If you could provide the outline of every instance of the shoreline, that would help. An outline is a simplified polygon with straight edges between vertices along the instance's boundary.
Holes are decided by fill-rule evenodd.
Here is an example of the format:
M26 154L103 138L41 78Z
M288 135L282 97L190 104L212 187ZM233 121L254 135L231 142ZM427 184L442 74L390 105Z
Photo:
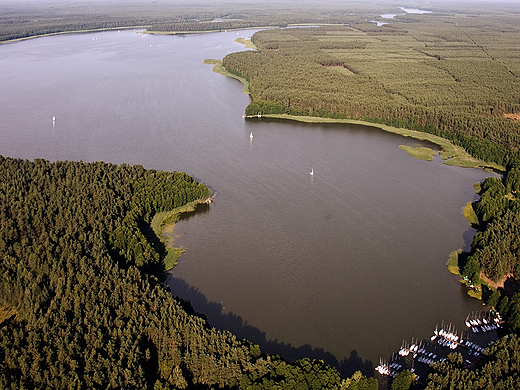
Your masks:
M428 141L440 147L440 153L426 147L415 148L401 144L400 148L415 158L429 161L433 160L433 157L439 155L446 165L458 166L464 168L477 168L499 172L504 172L506 168L495 163L488 163L473 157L461 147L455 145L445 138L428 133L404 128L398 128L383 124L353 119L341 119L293 115L285 114L264 114L244 116L246 119L261 118L266 118L295 121L306 123L314 123L318 124L323 123L350 124L366 126L380 129L381 130L421 141ZM238 80L244 85L242 93L251 95L250 86L249 81L226 70L222 65L222 60L212 59L205 59L203 63L213 65L213 72Z
M25 37L16 38L4 40L0 40L0 44L14 43L37 38L67 34L75 34L90 33L121 30L138 29L144 29L145 34L162 35L169 35L192 34L225 32L221 30L211 30L189 31L158 31L148 30L152 25L143 25L141 26L113 27L103 28L95 28L82 30L60 31L50 33L33 35ZM224 30L227 31L236 31L252 29L272 29L272 26L266 26L262 27L238 28Z
M492 290L496 290L501 289L506 290L506 282L510 281L514 285L518 285L519 281L514 278L513 274L510 273L504 276L499 281L494 281L487 276L481 271L479 276L480 280L480 287L477 285L474 286L466 277L461 274L461 270L459 266L459 255L468 254L459 248L449 254L446 264L448 271L452 274L460 277L460 284L467 289L466 294L472 298L475 298L483 302L483 290L482 286ZM463 213L470 227L475 228L478 226L478 218L472 206L473 202L469 201L463 209ZM511 291L511 285L509 289Z
M339 119L303 116L297 116L285 114L263 114L261 117L277 119L297 121L305 123L326 123L349 124L360 125L377 128L384 131L419 140L432 142L440 147L442 150L434 155L440 154L441 159L445 160L444 164L468 168L474 168L489 169L496 171L503 172L506 168L494 163L488 163L477 159L468 154L464 149L453 144L449 140L432 134L404 128L398 128L382 124L352 119ZM415 153L407 152L417 158ZM261 116L249 116L247 118L259 117Z
M235 79L241 82L244 86L242 92L245 94L250 95L250 86L249 81L242 77L236 75L226 70L222 65L222 60L214 59L204 59L203 62L204 64L213 65L212 71L227 77Z
M146 32L147 34L162 35L174 35L187 34L210 33L215 33L246 30L269 29L280 28L276 26L261 26L259 27L251 27L231 28L223 30L204 30L182 31L161 31L147 30Z
M258 50L257 46L251 41L251 38L239 38L235 39L235 43L236 42L244 45L246 49Z
M152 229L161 242L165 245L166 253L163 261L165 273L176 266L179 258L185 251L185 249L181 247L174 247L175 236L165 237L164 233L173 232L181 214L195 211L198 205L210 202L212 201L216 194L214 194L210 197L205 199L198 199L172 210L160 212L155 214L150 224Z

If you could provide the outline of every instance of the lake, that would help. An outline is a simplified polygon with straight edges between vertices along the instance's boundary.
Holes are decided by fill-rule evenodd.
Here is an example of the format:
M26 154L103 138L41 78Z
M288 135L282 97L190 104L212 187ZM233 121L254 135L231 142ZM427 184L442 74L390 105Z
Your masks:
M281 354L290 360L309 355L337 365L344 374L361 367L366 372L399 349L403 340L429 337L441 321L454 324L459 331L464 329L463 321L468 313L482 308L482 303L468 297L445 265L449 253L459 248L468 249L474 233L462 215L463 205L477 198L471 185L490 175L486 171L445 166L437 157L433 162L418 161L397 147L402 144L420 145L415 141L369 127L338 125L312 125L262 119L247 120L242 117L249 100L238 81L213 73L211 66L203 64L204 58L222 58L228 53L244 49L234 39L249 37L255 30L170 36L142 34L137 31L125 30L98 33L60 35L0 45L0 155L30 159L99 161L140 164L149 169L185 171L214 190L215 202L182 219L175 228L176 243L187 250L166 280L174 294L191 301L194 308L205 314L212 325L230 330L259 344L263 351Z

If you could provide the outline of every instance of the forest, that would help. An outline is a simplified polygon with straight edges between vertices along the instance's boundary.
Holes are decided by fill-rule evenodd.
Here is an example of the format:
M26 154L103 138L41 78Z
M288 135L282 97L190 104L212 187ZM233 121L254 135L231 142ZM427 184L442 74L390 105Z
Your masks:
M168 33L177 33L215 31L272 26L285 26L296 23L347 23L367 17L375 12L380 12L380 5L373 5L369 2L351 1L347 4L342 4L332 1L323 1L315 11L311 1L301 0L291 0L284 2L269 1L260 3L249 0L224 3L215 1L194 0L189 2L184 0L170 0L147 2L136 0L89 0L79 3L51 0L43 2L26 0L22 3L15 0L3 0L0 10L0 42L62 32L127 28L147 28L149 32ZM385 6L384 11L394 11L399 8ZM302 1L306 5L302 9Z
M268 7L249 2L221 5L170 1L149 4L87 1L83 4L2 2L0 17L0 41L64 32L141 26L160 33L206 31L236 28L317 24L324 26L301 29L274 29L257 32L252 38L259 50L230 54L222 61L227 69L249 80L252 102L246 109L247 115L276 113L336 118L353 118L434 133L464 147L473 156L505 166L504 178L486 178L473 207L479 220L471 251L459 257L460 272L483 290L484 301L501 312L513 332L520 333L520 294L488 286L486 282L520 277L519 207L520 187L520 122L512 118L520 112L519 12L501 3L486 11L460 3L428 5L437 14L402 14L380 27L370 20L386 21L378 15L401 11L393 5L370 2L270 3ZM292 362L262 353L258 346L214 328L186 302L172 296L161 282L165 251L149 227L153 215L211 195L208 189L185 173L148 170L138 166L98 163L33 161L0 157L0 388L122 388L357 389L377 389L377 380L358 374L342 379L335 368L307 359ZM455 353L445 362L430 367L427 389L519 388L520 350L518 337L514 333L490 346L475 369L468 369ZM414 383L407 373L395 379L392 389L409 389Z
M80 2L69 2L61 0L46 0L45 2L36 0L3 0L0 9L0 42L55 33L142 27L150 32L167 33L181 33L264 27L285 26L303 24L344 24L363 23L374 18L380 20L379 14L402 13L401 9L393 2L382 0L352 0L341 2L330 0L313 1L309 0L289 0L285 1L267 0L260 3L250 0L224 2L216 0L166 0L158 1L130 0L87 0ZM478 12L479 7L463 2L430 3L427 8L441 12ZM506 13L510 11L510 5L505 1L493 4L494 12Z

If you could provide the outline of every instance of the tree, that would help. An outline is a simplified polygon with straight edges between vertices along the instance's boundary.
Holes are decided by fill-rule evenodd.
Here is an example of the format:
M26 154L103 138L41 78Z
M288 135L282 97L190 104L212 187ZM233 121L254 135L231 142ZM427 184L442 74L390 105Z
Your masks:
M414 377L415 376L412 372L408 371L403 371L396 376L392 382L391 386L391 390L409 390L411 387L413 383Z
M474 285L476 285L480 284L480 266L479 262L474 258L476 257L470 257L464 266L462 271L462 275L467 277L472 281Z

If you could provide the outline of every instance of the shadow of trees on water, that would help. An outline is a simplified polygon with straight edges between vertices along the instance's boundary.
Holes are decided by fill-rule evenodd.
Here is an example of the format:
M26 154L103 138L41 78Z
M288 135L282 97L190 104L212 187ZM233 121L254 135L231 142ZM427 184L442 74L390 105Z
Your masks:
M174 296L179 297L190 304L194 312L204 317L213 328L230 331L239 338L246 339L259 346L262 352L274 355L279 355L291 363L302 358L322 360L327 364L336 368L342 377L349 377L358 370L368 377L374 377L374 364L370 361L365 361L358 355L356 350L352 350L349 357L345 357L341 361L329 352L306 345L296 347L277 340L267 340L266 334L257 328L250 325L239 316L232 313L223 314L221 304L214 302L208 302L207 298L197 289L189 285L182 279L176 278L171 274L167 274L165 282Z

